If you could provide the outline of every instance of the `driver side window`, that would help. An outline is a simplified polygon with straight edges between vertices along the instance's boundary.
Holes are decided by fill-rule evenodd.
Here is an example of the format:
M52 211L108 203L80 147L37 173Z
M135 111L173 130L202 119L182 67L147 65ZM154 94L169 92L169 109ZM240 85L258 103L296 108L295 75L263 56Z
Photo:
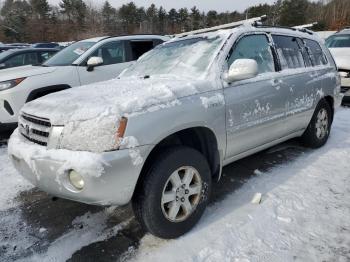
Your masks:
M101 57L103 60L103 65L110 65L115 64L122 63L126 62L125 53L124 43L120 41L116 42L110 42L103 45L96 50L90 57Z
M271 72L275 72L275 67L274 60L272 52L267 36L262 34L260 35L251 35L245 36L239 40L234 49L230 55L228 61L229 68L235 60L240 59L252 59L256 61L258 65L259 74L264 73Z

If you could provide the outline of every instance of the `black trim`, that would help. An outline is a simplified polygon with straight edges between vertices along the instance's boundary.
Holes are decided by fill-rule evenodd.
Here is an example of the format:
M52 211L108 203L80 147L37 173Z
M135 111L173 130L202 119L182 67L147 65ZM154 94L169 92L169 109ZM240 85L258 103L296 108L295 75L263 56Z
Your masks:
M13 109L12 108L7 100L4 100L4 107L7 112L12 116L14 115Z
M40 88L33 90L29 95L26 101L26 103L34 100L40 97L53 93L65 90L71 88L71 86L64 84L60 85L57 85Z
M18 124L16 123L0 123L0 138L7 138L5 139L9 138L12 133L18 126Z

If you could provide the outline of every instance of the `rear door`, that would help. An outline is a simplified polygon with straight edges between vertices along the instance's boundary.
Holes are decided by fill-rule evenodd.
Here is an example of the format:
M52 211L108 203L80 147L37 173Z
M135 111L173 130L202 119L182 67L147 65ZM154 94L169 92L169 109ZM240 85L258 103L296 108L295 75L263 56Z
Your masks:
M237 59L253 59L258 63L259 71L259 75L252 79L237 81L230 84L224 89L226 104L227 150L225 158L230 158L268 143L282 137L286 134L283 122L285 119L285 114L286 90L280 86L280 75L275 63L276 57L269 38L265 33L257 33L252 35L246 35L241 38L235 43L227 60L227 69Z
M301 39L293 36L272 34L272 37L277 51L281 69L281 85L287 93L287 100L285 105L286 117L286 121L285 126L288 133L293 133L304 129L309 117L310 111L313 107L315 97L314 96L314 89L316 84L315 80L319 77L319 72L313 68L306 49Z
M112 41L102 45L94 52L79 66L77 68L80 79L81 85L107 80L115 78L126 68L131 64L127 61L126 46L125 41ZM94 68L91 72L87 71L87 62L90 57L101 57L103 60L103 64Z

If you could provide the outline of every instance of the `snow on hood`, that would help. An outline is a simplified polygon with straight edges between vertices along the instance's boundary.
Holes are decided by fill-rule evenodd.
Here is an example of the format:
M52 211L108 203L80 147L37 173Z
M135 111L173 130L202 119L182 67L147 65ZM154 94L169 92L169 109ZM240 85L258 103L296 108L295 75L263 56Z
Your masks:
M16 67L7 69L0 70L0 82L5 81L11 80L19 78L28 77L32 76L45 74L50 73L55 71L56 69L55 67L51 67L33 66L29 65L29 66Z
M350 70L350 48L331 48L329 49L333 56L338 67L337 68Z
M116 79L71 89L49 95L29 103L25 105L21 110L25 113L49 119L53 125L64 125L70 122L92 120L96 121L108 118L112 116L117 121L121 116L125 116L145 110L150 107L169 104L176 102L178 98L195 94L201 92L210 90L210 82L202 80L197 81L180 79L173 76L158 76L145 79L131 77Z

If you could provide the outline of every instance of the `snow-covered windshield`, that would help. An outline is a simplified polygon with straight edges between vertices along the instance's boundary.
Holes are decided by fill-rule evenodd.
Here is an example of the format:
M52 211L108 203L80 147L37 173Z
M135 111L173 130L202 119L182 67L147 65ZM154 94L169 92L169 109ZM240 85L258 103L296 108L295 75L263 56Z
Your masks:
M166 43L158 47L147 53L138 60L138 62L122 74L122 77L133 76L143 76L164 75L171 74L181 76L185 76L193 78L198 78L205 72L213 59L216 55L221 44L224 40L221 36L211 37L212 38L204 37L200 37Z
M350 34L341 34L337 35L334 35L330 37L326 40L326 46L329 48L350 48Z
M95 45L95 42L77 42L67 47L55 55L44 63L43 66L65 66L70 65L94 45Z

